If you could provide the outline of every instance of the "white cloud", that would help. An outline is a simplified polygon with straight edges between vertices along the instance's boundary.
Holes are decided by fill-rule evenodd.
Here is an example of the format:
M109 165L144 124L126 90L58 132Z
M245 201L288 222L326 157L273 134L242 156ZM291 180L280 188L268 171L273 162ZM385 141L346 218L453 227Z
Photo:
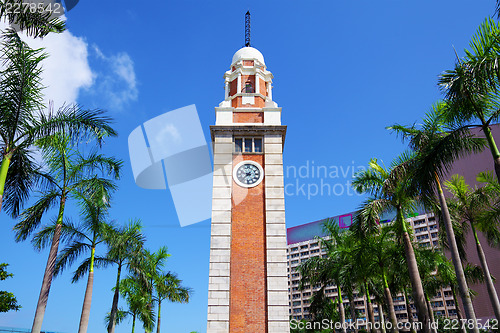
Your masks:
M181 136L178 129L173 125L173 124L169 123L164 125L164 126L160 131L155 138L155 139L158 144L162 144L166 142L171 142L180 143L181 141Z
M43 83L46 87L43 91L46 100L52 100L56 108L61 107L64 103L68 104L77 103L79 93L81 89L90 88L93 84L95 75L91 69L88 60L88 45L83 38L74 36L70 31L67 30L59 34L50 34L42 39L22 38L33 48L39 48L44 47L49 57L43 61Z
M137 82L134 67L133 61L127 53L123 52L108 56L101 51L98 46L94 45L93 46L94 51L98 59L104 63L103 69L104 67L108 70L97 73L96 78L96 91L102 94L105 94L110 107L117 109L122 109L124 105L128 104L129 102L137 100L138 96Z
M64 104L78 103L78 98L83 90L88 91L95 100L96 104L103 108L122 109L128 102L137 100L138 96L137 84L133 61L127 53L121 52L107 56L95 44L90 48L84 38L73 35L71 31L67 30L59 34L50 34L42 39L40 38L34 39L22 35L22 39L26 41L32 48L44 48L49 55L42 63L43 68L42 83L46 87L43 91L46 102L53 101L56 109ZM94 52L98 61L91 66L89 60ZM0 21L0 29L7 28L6 23Z

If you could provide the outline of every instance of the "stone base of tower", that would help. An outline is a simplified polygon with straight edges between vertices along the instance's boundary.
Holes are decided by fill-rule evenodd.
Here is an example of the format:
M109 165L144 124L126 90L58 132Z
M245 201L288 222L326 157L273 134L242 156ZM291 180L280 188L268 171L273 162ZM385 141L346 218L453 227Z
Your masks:
M267 267L268 323L268 333L290 333L289 324L288 287L286 250L287 246L285 219L284 186L282 153L283 149L283 141L284 133L280 134L270 134L265 136L264 150L265 154L266 176L265 180L266 234Z
M214 168L212 222L210 257L208 314L207 333L285 333L289 333L288 285L286 261L286 235L282 154L285 126L269 126L265 130L259 129L264 139L264 154L245 158L258 159L265 167L265 177L260 188L251 189L241 203L238 189L232 178L233 165L239 162L232 153L233 135L251 135L255 128L245 126L237 129L224 127L212 126L214 149ZM252 191L261 191L252 198ZM256 271L252 264L260 265ZM245 208L249 199L251 204ZM245 227L252 228L245 231Z
M233 140L231 134L221 135L214 138L214 167L213 188L212 211L210 252L209 283L207 327L207 333L229 333L229 328L230 274L230 269L231 225L231 214L232 206L231 202L232 174L232 160Z

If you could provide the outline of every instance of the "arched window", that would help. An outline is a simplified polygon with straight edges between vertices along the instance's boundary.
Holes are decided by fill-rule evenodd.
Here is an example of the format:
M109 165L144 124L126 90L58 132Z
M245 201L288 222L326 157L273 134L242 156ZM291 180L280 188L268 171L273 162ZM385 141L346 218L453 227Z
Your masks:
M253 86L251 82L249 81L248 80L245 84L245 87L243 92L248 93L254 93L255 91Z

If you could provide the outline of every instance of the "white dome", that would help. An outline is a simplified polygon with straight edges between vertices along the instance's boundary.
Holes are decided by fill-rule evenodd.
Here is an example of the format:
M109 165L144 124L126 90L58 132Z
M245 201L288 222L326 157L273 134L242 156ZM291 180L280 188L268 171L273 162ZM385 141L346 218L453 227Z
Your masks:
M235 53L232 59L232 64L239 61L244 59L246 60L253 59L257 60L263 64L264 65L265 65L264 58L261 52L256 49L252 47L243 47Z

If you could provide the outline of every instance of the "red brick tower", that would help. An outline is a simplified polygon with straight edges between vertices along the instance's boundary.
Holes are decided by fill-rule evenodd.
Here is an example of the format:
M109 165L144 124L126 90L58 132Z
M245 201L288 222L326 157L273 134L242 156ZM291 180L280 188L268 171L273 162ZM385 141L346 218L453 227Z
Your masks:
M286 238L282 155L286 126L281 126L281 110L272 99L272 75L266 68L263 55L256 49L248 46L237 51L233 57L230 70L225 73L225 99L216 109L216 125L210 127L214 146L214 169L211 244L210 257L208 320L207 333L289 333L286 258Z

